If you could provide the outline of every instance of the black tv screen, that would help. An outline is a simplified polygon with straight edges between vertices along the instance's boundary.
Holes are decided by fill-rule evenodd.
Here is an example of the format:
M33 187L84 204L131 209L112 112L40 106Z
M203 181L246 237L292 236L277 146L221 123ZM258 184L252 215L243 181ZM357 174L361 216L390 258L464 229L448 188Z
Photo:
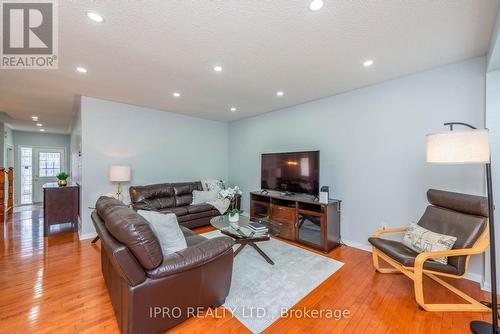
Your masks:
M261 189L295 193L302 193L314 195L319 195L319 151L309 151L305 152L271 153L262 154L261 169Z

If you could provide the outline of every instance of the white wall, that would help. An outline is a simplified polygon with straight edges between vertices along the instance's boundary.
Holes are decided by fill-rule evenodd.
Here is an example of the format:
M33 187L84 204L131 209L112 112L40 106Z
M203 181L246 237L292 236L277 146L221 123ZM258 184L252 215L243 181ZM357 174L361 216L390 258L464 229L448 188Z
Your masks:
M14 155L14 199L15 205L19 205L20 181L20 172L15 172L20 170L20 146L35 147L45 147L49 148L56 147L65 149L65 166L61 168L68 173L70 165L69 159L70 145L70 136L65 134L55 134L35 132L19 131L15 130L13 131Z
M128 165L132 167L132 184L143 185L156 183L199 180L207 178L218 178L226 180L228 176L228 124L161 111L86 97L82 97L81 108L82 168L82 226L79 237L86 238L93 234L94 230L90 217L91 210L87 207L92 207L99 196L105 193L114 191L116 186L108 182L108 167L114 164ZM128 184L124 191L128 193Z
M372 86L255 117L231 123L229 129L229 181L243 189L243 209L248 210L249 203L248 192L260 189L260 154L266 152L320 150L320 184L329 186L333 197L342 200L342 238L362 244L367 244L367 238L385 222L391 227L404 226L419 219L427 205L425 193L428 188L433 188L484 195L484 172L482 166L445 166L427 165L425 161L425 134L447 130L442 124L447 121L463 121L480 127L484 126L485 61L483 57L388 81ZM476 257L471 263L470 271L478 276L483 274L483 257Z

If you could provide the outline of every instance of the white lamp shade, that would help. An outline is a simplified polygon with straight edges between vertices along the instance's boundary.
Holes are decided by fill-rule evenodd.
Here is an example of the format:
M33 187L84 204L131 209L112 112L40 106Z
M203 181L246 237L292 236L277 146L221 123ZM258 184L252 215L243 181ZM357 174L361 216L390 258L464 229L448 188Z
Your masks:
M109 172L109 180L112 182L127 182L131 180L131 168L128 166L121 166L115 165L110 167Z
M427 135L427 155L426 159L428 163L443 164L482 164L490 162L489 135L488 130L482 129L477 130L457 131L457 130Z

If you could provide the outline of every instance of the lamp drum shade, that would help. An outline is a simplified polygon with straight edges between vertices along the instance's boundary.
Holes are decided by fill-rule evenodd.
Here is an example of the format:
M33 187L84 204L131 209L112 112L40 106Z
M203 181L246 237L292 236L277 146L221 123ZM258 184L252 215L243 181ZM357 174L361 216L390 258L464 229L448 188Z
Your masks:
M482 164L490 162L489 133L486 129L458 131L457 130L427 135L427 155L426 159L428 163L441 164Z
M109 180L112 182L127 182L131 180L131 168L128 166L122 166L114 165L109 168Z

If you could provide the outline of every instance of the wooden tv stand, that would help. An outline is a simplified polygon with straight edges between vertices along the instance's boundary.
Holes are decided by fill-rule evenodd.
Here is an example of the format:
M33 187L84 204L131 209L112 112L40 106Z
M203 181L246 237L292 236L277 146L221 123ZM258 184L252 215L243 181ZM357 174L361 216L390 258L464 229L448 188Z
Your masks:
M282 238L303 244L310 247L318 249L324 252L328 252L340 245L340 200L329 200L328 204L321 203L313 199L312 196L297 194L284 195L279 192L271 191L266 192L256 191L250 193L250 218L266 218L281 223L281 231L278 236Z

